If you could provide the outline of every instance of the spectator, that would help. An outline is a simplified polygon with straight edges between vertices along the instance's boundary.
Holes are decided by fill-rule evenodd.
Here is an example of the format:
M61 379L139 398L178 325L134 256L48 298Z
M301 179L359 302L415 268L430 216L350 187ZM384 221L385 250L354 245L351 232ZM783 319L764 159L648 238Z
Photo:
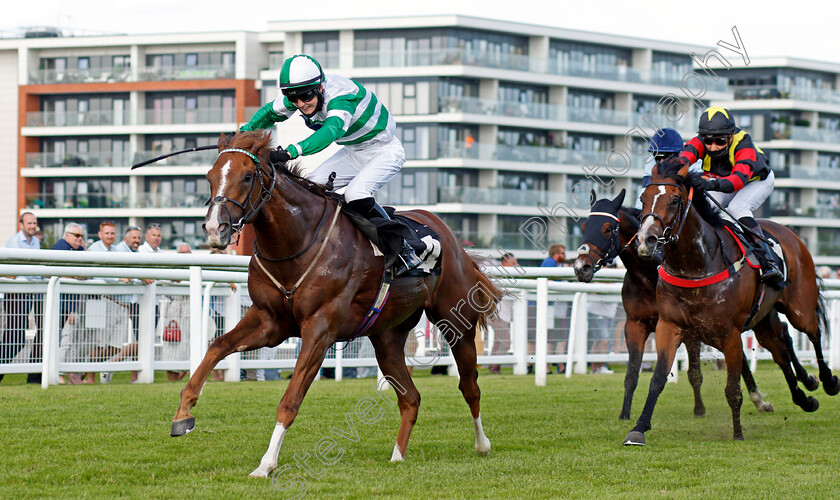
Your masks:
M161 253L163 252L160 246L162 239L162 232L159 224L153 223L147 226L145 234L145 242L136 250L140 253Z
M225 333L225 319L224 321L225 309L224 298L213 294L210 299L210 311L211 317L215 325L215 335L212 340ZM212 381L224 381L224 370L213 370ZM217 248L211 249L210 254L219 254L223 255L229 253L230 247L226 251ZM236 283L229 283L231 290L236 293L237 288Z
M77 353L79 341L77 334L79 329L77 323L81 296L77 294L62 294L59 305L59 323L60 327L59 358L60 362L73 361L78 361ZM65 226L64 237L58 240L51 249L55 250L84 251L84 231L79 224L71 222ZM70 373L67 377L71 384L78 384L82 383L81 377L75 373ZM59 384L65 383L64 375L59 373Z
M513 303L513 299L509 297L503 297L499 304L497 314L493 320L494 340L491 350L491 355L503 355L509 351L511 340L511 333L510 324L512 320ZM505 253L502 257L501 262L501 266L506 267L517 267L518 263L516 257L511 253ZM501 374L501 368L499 364L490 364L489 369L490 373L497 374Z
M102 333L90 355L91 359L106 359L111 357L110 361L120 361L126 357L137 354L136 334L139 315L139 307L136 296L130 295L119 295L111 296L105 295L104 299L105 307L105 327L101 329ZM139 227L131 226L125 231L123 240L118 244L110 246L110 251L119 252L137 252L141 242L141 231ZM101 383L110 383L113 373L109 372L100 373ZM94 383L94 373L89 373L85 383ZM138 372L132 372L131 377L132 382L136 381ZM120 278L119 281L126 283L132 282L127 278ZM131 319L135 326L130 328ZM132 329L135 341L132 343ZM131 343L124 347L126 340Z
M30 355L30 362L40 362L42 354L42 316L43 294L37 293L5 293L3 300L4 309L6 313L6 323L0 343L0 362L10 363L25 346L25 332L28 328L30 311L34 312L36 334ZM35 250L41 249L41 241L35 236L39 229L37 219L32 212L24 212L19 219L19 231L8 239L5 247L12 248ZM41 373L29 373L27 377L27 383L41 383ZM24 280L40 279L36 276L19 276L15 279ZM0 382L4 375L0 374Z
M605 354L613 351L613 347L615 324L615 317L617 312L618 302L603 302L590 300L587 307L589 328L588 331L588 337L591 342L591 352ZM590 363L590 373L595 374L610 374L615 373L604 363Z
M90 245L87 249L87 251L96 252L103 252L115 251L114 244L116 237L116 228L114 223L110 221L107 221L100 223L99 232L98 231L99 240Z

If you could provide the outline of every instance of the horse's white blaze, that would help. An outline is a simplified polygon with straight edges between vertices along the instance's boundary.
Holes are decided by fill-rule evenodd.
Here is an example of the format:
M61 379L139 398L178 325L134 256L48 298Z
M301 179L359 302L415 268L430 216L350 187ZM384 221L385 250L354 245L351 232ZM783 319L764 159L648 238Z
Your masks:
M278 455L281 447L284 436L287 430L282 423L277 423L271 437L269 446L266 452L262 458L259 467L249 474L250 477L267 477L277 466Z
M395 444L395 445L390 462L394 462L403 461L404 457L400 451L398 445Z
M231 163L229 159L221 169L221 176L220 183L215 196L223 196L223 194L227 185L228 180L228 176L230 172L231 167Z
M641 254L644 255L650 253L645 242L645 238L650 230L655 221L655 217L647 217L642 224L638 232L639 236L639 249ZM658 192L654 197L650 211L652 212L655 208L659 197L666 193L664 186L658 186Z
M481 455L488 455L491 449L491 444L489 440L484 433L480 413L479 416L474 419L474 425L476 437L475 446L476 451Z

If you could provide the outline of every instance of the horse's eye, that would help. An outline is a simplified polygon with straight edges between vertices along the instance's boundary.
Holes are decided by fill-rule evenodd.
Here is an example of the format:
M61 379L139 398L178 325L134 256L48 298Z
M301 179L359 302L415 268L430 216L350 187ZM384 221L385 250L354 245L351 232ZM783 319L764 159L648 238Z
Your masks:
M254 175L250 172L249 172L245 174L244 180L245 182L249 182L252 180L253 176Z
M671 199L669 205L673 207L673 206L677 206L679 204L680 198L676 197L675 197Z

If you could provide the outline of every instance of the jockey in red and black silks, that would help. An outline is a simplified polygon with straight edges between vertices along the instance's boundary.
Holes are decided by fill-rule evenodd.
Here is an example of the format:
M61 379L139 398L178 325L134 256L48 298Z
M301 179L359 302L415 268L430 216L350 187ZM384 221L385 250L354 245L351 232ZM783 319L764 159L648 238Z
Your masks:
M663 161L675 166L687 166L702 160L702 173L696 172L688 173L687 182L697 190L706 191L734 217L753 232L764 236L752 213L769 197L773 190L775 177L764 152L755 146L749 134L737 127L730 111L721 107L710 107L703 112L699 120L698 135L687 143L678 157ZM754 251L762 266L762 281L775 284L784 279L772 256L772 252L766 242L754 237Z

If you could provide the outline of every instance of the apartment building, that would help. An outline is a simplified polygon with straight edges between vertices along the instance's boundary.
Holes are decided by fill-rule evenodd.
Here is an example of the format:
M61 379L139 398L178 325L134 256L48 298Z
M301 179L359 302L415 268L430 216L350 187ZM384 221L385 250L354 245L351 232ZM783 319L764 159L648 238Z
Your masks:
M277 73L286 55L306 53L318 58L327 73L338 73L356 79L373 91L395 116L408 159L404 170L378 194L379 202L405 208L426 208L441 215L468 246L491 255L510 250L526 263L543 259L547 244L559 242L573 250L580 242L580 219L587 213L590 188L605 196L626 187L630 204L639 192L647 135L663 125L677 128L686 139L694 134L700 108L712 102L740 102L727 86L728 70L718 82L694 72L691 53L704 54L712 47L705 47L453 15L437 16L268 23L266 32L0 40L0 102L15 104L0 110L0 125L15 132L0 139L16 153L5 158L0 170L18 190L2 202L8 214L31 208L53 236L64 221L81 221L93 235L101 220L115 220L121 228L155 222L162 224L166 249L179 239L199 246L208 185L203 177L215 157L212 151L171 157L165 162L132 171L127 167L135 161L171 151L215 142L220 132L233 130L248 118L256 107L276 97ZM295 118L276 127L276 143L285 144L307 132ZM2 222L5 235L13 233L12 220Z

